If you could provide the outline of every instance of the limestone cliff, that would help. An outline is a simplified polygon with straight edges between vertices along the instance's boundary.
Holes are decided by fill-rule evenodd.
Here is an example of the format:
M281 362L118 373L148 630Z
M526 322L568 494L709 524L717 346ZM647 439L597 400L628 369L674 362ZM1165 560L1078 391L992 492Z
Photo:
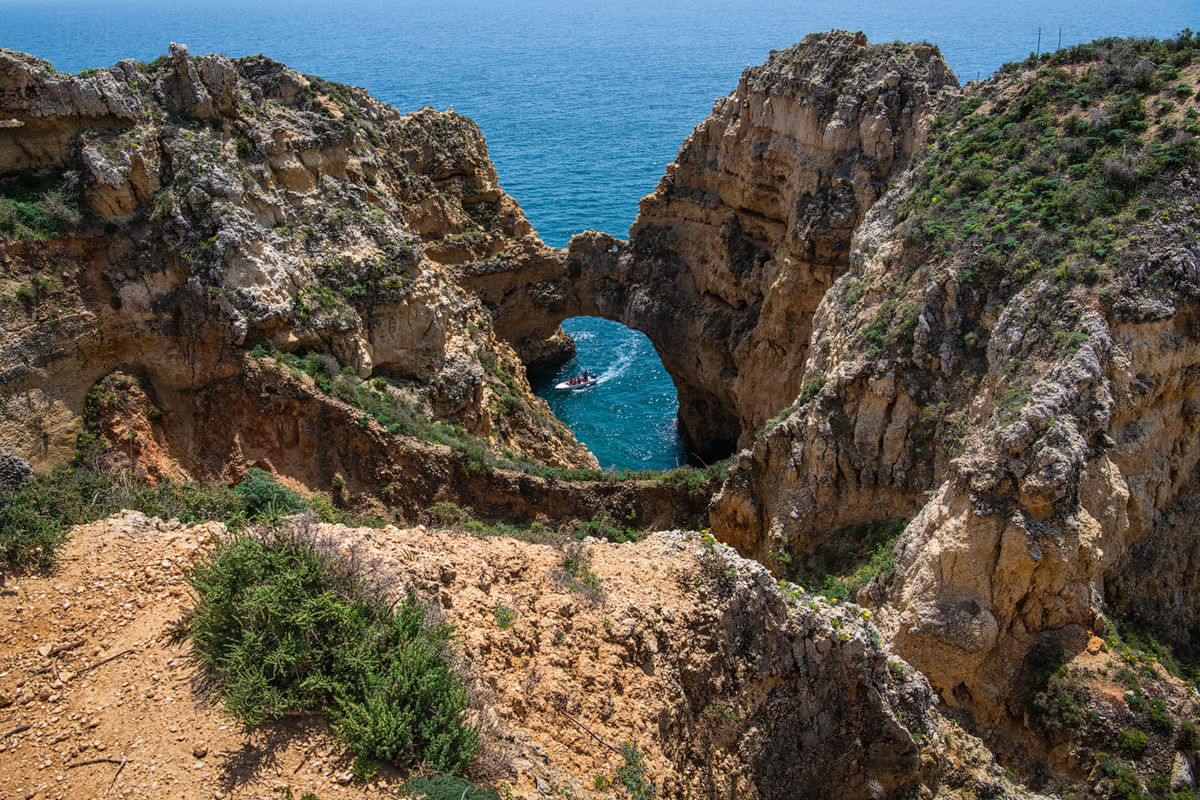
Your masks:
M654 193L644 198L627 246L605 256L616 242L573 241L569 257L592 307L648 334L679 390L681 432L700 454L720 457L747 443L765 421L791 402L802 386L813 312L832 282L849 268L849 240L860 220L923 141L935 94L958 84L934 46L899 44L869 45L860 33L813 34L792 48L772 53L766 64L745 70L734 93L717 101L712 112L686 140Z
M847 269L850 237L860 220L923 141L936 92L958 84L933 45L869 45L860 33L812 34L795 47L773 53L765 65L746 70L733 94L717 101L710 116L687 139L654 193L644 198L628 244L604 233L588 232L572 238L564 264L544 259L519 265L504 257L468 266L460 280L495 310L497 331L509 341L534 345L548 341L562 319L586 314L616 320L648 335L678 389L680 431L692 449L706 458L719 458L748 443L756 430L801 391L813 311L832 282ZM518 351L536 356L536 349L518 344Z
M943 697L990 726L1021 715L1027 653L1049 637L1076 654L1112 613L1133 620L1185 651L1200 637L1200 563L1192 499L1196 490L1197 302L1196 198L1200 194L1199 125L1191 36L1165 42L1103 42L1013 65L988 81L944 98L926 147L855 231L849 268L815 309L805 385L792 409L747 450L713 506L713 531L781 571L842 525L915 516L896 547L893 568L858 596L879 612L887 640L926 674ZM1047 762L1068 772L1089 766L1058 754Z
M326 394L311 376L287 366L286 358L244 356L238 373L192 389L151 388L138 376L117 372L101 380L89 401L89 417L107 446L107 457L154 480L218 476L232 483L242 479L245 468L254 465L300 487L320 489L344 507L356 506L377 516L415 522L430 520L430 510L439 503L452 503L482 519L515 523L558 523L610 519L638 528L663 529L702 524L714 485L673 484L666 475L657 480L604 480L588 470L572 480L562 479L547 469L543 475L492 467L457 447L394 432L351 404Z
M515 262L557 259L537 238L515 202L501 190L479 129L465 117L426 109L405 115L372 99L365 91L307 77L265 58L191 57L184 46L172 45L171 54L147 65L130 61L77 76L55 72L46 62L8 50L0 53L0 182L6 202L0 226L0 332L0 440L42 470L67 458L81 423L86 397L98 380L117 370L136 375L170 421L163 431L196 477L241 469L190 449L194 441L219 439L218 452L229 455L259 438L285 450L281 431L223 426L219 407L200 411L194 398L219 385L233 405L256 402L238 376L251 345L292 354L330 354L353 379L378 378L376 390L409 395L422 414L458 425L493 451L561 466L595 466L595 461L535 398L514 351L494 335L490 316L477 299L454 282L452 264L502 255Z
M842 605L832 612L711 542L660 536L636 555L692 552L706 568L671 618L651 599L595 633L639 665L640 733L657 725L655 764L681 793L697 780L708 795L776 797L813 776L842 775L844 797L936 792L934 755L920 738L934 732L922 683L882 660L887 647L924 673L937 697L1030 776L1102 795L1178 772L1178 788L1195 788L1196 735L1180 723L1200 707L1166 648L1162 663L1122 644L1114 617L1186 653L1200 640L1200 539L1196 519L1200 382L1197 198L1200 193L1200 67L1191 33L1166 42L1109 40L1035 58L961 90L932 45L870 45L858 34L815 34L750 71L686 142L625 241L585 232L564 253L543 247L497 182L478 131L468 120L427 110L404 116L351 89L300 76L266 60L191 59L180 47L160 62L65 77L20 54L0 53L0 153L19 175L0 185L19 213L1 219L3 280L0 439L40 468L63 459L89 401L115 449L150 472L222 475L256 463L307 485L373 486L380 500L410 519L440 500L468 503L497 518L604 515L626 506L659 526L697 517L654 485L595 484L562 492L552 478L480 469L463 431L512 463L589 463L528 390L522 363L551 363L570 349L558 322L583 313L615 319L647 333L680 391L680 428L702 455L743 447L711 509L713 534L787 578L865 525L887 521L904 531L856 600L872 610L875 630ZM483 635L477 652L498 648L528 673L519 687L497 680L517 717L552 711L590 730L613 715L555 656L546 660L571 690L551 698L535 691L543 667L532 654L563 607L529 602L531 627L516 645ZM453 567L437 571L443 605L486 617L497 580L484 567L460 597ZM442 444L411 441L412 412L430 424ZM861 754L855 738L885 743L880 765ZM655 658L686 631L697 647ZM390 423L363 411L374 403L398 410ZM621 550L611 569L649 568ZM830 709L831 691L849 695L853 710ZM514 582L536 555L509 558ZM552 727L528 722L522 742ZM921 723L894 725L911 706Z

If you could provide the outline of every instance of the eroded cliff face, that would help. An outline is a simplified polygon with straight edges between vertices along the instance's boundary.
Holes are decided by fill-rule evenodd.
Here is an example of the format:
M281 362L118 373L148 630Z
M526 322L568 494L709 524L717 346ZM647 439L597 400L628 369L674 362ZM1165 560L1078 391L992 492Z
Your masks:
M453 448L391 431L353 406L325 394L309 374L297 374L272 357L244 356L238 373L196 388L149 387L141 376L117 372L101 380L88 403L92 427L104 441L107 460L153 479L217 478L232 484L242 479L248 466L262 469L301 489L320 488L342 507L355 506L378 517L416 522L431 521L435 505L449 503L472 511L477 518L523 524L618 519L626 525L657 530L702 524L714 485L681 486L655 480L563 480L510 470L486 468Z
M958 84L934 46L898 44L869 45L860 33L812 34L797 46L773 53L765 65L746 70L733 94L717 101L711 114L686 141L654 193L643 199L627 248L603 237L578 238L569 248L570 271L588 312L615 318L649 335L678 389L680 430L703 456L726 456L737 444L744 447L767 419L791 403L802 387L813 313L831 283L848 268L850 237L862 218L924 139L933 95Z
M481 470L445 446L415 444L320 390L279 352L330 352L355 375L386 377L378 391L421 402L491 445L548 463L589 463L529 394L521 363L551 363L570 349L557 324L581 313L613 318L647 333L680 391L680 426L702 455L744 446L710 512L714 536L784 576L846 525L910 519L886 570L860 592L886 645L922 671L942 700L986 731L1017 762L1107 791L1097 741L1109 748L1118 722L1148 725L1107 683L1082 739L1040 727L1027 708L1029 653L1049 641L1101 669L1105 616L1116 613L1183 647L1200 640L1200 538L1195 521L1200 403L1196 198L1200 193L1200 109L1190 89L1200 77L1183 44L1113 43L1056 54L960 92L932 46L868 45L859 35L815 35L749 72L688 140L624 242L601 232L575 236L566 254L545 248L498 185L476 127L456 116L427 110L403 117L354 90L302 77L266 60L191 59L183 50L146 69L129 63L79 79L5 52L0 112L0 151L26 172L42 170L87 200L88 215L72 235L3 247L2 439L42 468L69 453L89 391L105 374L138 387L100 412L111 445L150 473L236 478L242 465L259 465L306 485L375 486L381 501L411 520L432 503L451 499L497 519L644 514L643 524L679 523L661 486L599 484L562 493L551 479ZM836 769L814 746L851 736L887 743L883 767L855 765L845 797L934 787L895 720L898 699L872 637L847 659L810 612L824 607L706 543L714 617L692 600L681 618L629 612L632 660L686 629L708 637L684 666L651 658L644 697L674 699L649 710L665 743L657 763L718 796L745 796L744 773L762 798ZM737 686L738 726L700 724L679 710L736 701L715 686ZM1156 735L1154 764L1195 763L1195 744L1174 730ZM829 683L858 702L848 717L812 716ZM1195 715L1195 692L1179 685L1157 696L1177 715ZM836 648L836 670L813 673L811 648ZM713 652L756 665L757 676L707 660ZM253 354L256 339L278 348Z
M1197 281L1196 198L1200 193L1194 96L1158 103L1177 75L1188 81L1196 66L1171 67L1169 46L1154 65L1134 44L1106 51L1079 50L1000 75L947 104L927 148L855 232L851 269L825 295L816 311L806 373L813 378L790 413L744 452L712 509L714 533L787 574L790 555L811 552L832 530L854 523L914 517L896 546L893 566L858 596L878 612L887 640L926 675L947 702L967 708L982 725L1022 718L1027 653L1048 637L1077 654L1112 613L1134 621L1186 650L1200 633L1194 507L1197 459ZM1059 753L1045 758L1053 770L1079 771L1080 764ZM1144 133L1135 141L1119 124Z
M733 94L717 101L712 112L686 141L654 193L645 197L627 243L607 233L586 232L571 239L565 262L542 258L517 263L510 255L464 266L459 281L481 296L494 314L497 331L527 359L543 362L540 352L564 319L585 314L615 320L648 335L678 391L680 431L693 450L706 458L720 458L748 442L767 419L791 403L802 387L813 313L831 283L848 268L851 235L866 212L923 141L937 92L958 85L935 47L928 45L869 45L862 35L840 31L811 35L793 48L773 53L765 65L746 70Z
M453 264L506 254L517 264L557 257L537 239L516 203L501 190L479 129L466 118L426 109L405 116L357 89L306 77L264 58L191 57L183 46L172 45L171 54L149 65L129 61L77 77L54 72L47 63L9 50L0 55L0 168L14 197L32 180L52 185L53 206L68 218L58 239L37 241L37 231L11 237L0 250L4 304L0 311L1 439L42 470L67 459L81 424L86 396L99 379L119 369L140 376L148 392L174 397L225 384L237 394L244 351L257 342L289 353L329 353L354 376L384 378L390 390L415 390L423 413L460 425L493 449L559 466L595 466L595 461L532 395L517 355L493 333L490 314L452 278ZM200 435L185 415L171 429L181 453ZM238 438L272 431L228 431L220 451L238 450ZM253 402L249 394L229 398L233 404ZM542 350L570 349L561 339Z

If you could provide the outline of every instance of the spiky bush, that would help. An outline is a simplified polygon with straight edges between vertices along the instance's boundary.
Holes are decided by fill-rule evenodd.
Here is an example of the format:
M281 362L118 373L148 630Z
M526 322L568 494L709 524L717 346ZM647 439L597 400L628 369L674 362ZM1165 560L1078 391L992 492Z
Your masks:
M177 629L176 639L189 641L228 711L250 731L267 721L295 712L324 711L348 750L360 758L405 765L423 762L440 771L454 772L469 763L478 744L478 732L461 720L469 698L453 667L452 626L431 621L423 604L410 592L394 609L381 589L364 579L357 564L316 540L306 525L278 530L260 530L225 539L189 573L188 580L197 597L195 607Z
M247 477L234 490L242 500L247 517L254 519L272 512L280 512L287 513L301 510L307 506L302 497L294 491L277 483L269 473L259 468L249 468Z

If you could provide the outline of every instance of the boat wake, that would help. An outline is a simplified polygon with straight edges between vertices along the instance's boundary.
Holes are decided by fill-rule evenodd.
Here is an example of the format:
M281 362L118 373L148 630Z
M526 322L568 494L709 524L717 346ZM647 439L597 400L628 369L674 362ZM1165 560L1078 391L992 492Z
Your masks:
M602 384L623 377L629 370L637 358L637 349L635 343L628 343L619 348L617 355L617 361L600 374L597 383Z

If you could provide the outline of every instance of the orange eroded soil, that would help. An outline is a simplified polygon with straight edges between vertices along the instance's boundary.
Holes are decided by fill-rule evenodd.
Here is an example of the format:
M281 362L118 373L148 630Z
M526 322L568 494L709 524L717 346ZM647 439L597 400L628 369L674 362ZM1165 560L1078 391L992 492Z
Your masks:
M286 787L297 798L310 791L320 798L376 798L398 788L406 776L385 768L373 785L350 779L353 762L319 715L282 719L248 736L202 690L187 647L169 644L170 629L190 600L182 571L223 525L180 526L129 513L74 530L53 574L12 577L0 598L0 704L0 793L0 798L281 798ZM675 669L662 668L671 651L684 651L687 632L674 626L684 618L672 606L689 606L695 558L676 542L654 538L637 544L593 544L591 567L612 591L600 603L562 583L562 553L554 547L450 532L321 526L319 530L381 572L400 578L395 590L420 583L458 627L464 669L474 689L473 720L482 724L489 749L490 784L522 796L563 789L588 797L596 775L614 776L622 761L615 749L625 739L636 741L660 781L674 775L658 744L683 696ZM514 611L510 628L498 624L498 605Z

